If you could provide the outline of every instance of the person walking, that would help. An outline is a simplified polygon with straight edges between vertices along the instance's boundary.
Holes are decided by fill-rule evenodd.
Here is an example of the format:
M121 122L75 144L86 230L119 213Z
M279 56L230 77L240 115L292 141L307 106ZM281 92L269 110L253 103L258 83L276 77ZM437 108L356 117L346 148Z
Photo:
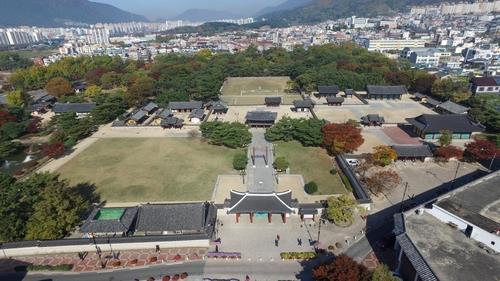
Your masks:
M301 246L302 246L302 240L300 237L298 240L298 245Z
M276 238L279 242L280 238L280 236L281 235L277 234Z

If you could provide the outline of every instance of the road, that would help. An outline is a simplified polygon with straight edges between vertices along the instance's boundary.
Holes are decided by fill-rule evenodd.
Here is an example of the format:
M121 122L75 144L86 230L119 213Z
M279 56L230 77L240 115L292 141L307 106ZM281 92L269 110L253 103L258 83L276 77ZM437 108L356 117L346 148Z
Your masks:
M0 281L63 281L131 281L136 278L140 280L145 280L150 277L154 277L157 280L161 280L161 276L168 275L179 274L186 271L189 275L188 280L200 280L203 278L211 278L226 279L233 278L244 281L247 274L253 280L263 281L266 280L296 280L296 274L301 273L302 267L298 262L288 262L230 261L208 261L206 262L194 262L171 265L160 265L137 269L128 269L104 272L102 273L94 273L42 274L36 274L24 276L15 274L0 274ZM308 280L308 278L300 277L300 280Z

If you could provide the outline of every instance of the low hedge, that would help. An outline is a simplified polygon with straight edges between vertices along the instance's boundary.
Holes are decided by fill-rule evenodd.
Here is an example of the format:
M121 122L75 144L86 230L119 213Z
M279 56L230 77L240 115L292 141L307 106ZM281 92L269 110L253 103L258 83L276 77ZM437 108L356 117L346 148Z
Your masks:
M15 267L15 271L21 272L32 271L71 271L73 268L73 264L50 265L37 265L29 264L31 265L23 266L17 266Z
M349 192L353 192L353 189L350 182L349 183L349 179L345 175L341 175L341 179L344 185Z
M317 254L314 252L283 252L281 253L280 254L281 258L286 260L291 259L313 259L317 257Z

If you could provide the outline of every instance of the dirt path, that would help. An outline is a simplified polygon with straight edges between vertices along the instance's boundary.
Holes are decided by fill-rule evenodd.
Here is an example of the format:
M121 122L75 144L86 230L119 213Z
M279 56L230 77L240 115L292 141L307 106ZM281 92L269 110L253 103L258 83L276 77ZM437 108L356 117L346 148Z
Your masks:
M55 159L49 162L43 166L39 168L36 172L54 172L60 168L70 160L72 159L98 140L98 138L92 136L83 140L76 145L74 147L72 151L61 158Z

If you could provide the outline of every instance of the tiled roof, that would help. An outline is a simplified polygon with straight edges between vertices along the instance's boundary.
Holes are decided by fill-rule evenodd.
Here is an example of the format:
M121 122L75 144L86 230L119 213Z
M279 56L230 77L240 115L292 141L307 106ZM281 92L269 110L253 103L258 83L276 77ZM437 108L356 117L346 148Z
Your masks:
M293 103L294 107L297 108L309 108L313 107L313 103L312 100L308 99L304 100L294 100Z
M174 110L183 110L194 109L203 108L203 102L199 101L193 101L191 102L169 102L169 109Z
M469 108L453 102L451 101L447 101L438 105L438 107L443 109L453 114L463 114L468 112Z
M191 118L197 118L201 119L203 118L205 114L203 109L196 109L194 110L190 113L188 117Z
M471 81L472 83L477 86L497 86L497 84L496 80L492 77L475 77L471 79Z
M394 145L391 147L395 150L398 157L429 157L433 156L433 154L429 146L427 145Z
M425 260L421 255L418 250L407 235L408 234L402 234L396 237L396 238L403 251L408 259L415 269L417 273L422 281L439 281L435 274Z
M140 206L137 219L136 231L203 231L207 224L207 218L208 208L211 206L207 203L176 203L174 204L148 204Z
M91 111L97 105L94 103L55 103L53 109L54 113L59 113L74 112L79 113L87 113Z
M318 90L319 94L330 95L335 95L339 93L339 87L336 85L332 85L330 86L318 86Z
M142 108L145 111L149 112L153 110L158 108L158 105L153 102L149 102L147 105Z
M247 112L246 116L246 120L249 121L275 121L277 117L277 113L276 112L264 111L250 111L252 112Z
M344 102L344 98L343 97L339 97L329 96L325 99L327 99L327 103L342 103Z
M474 122L468 116L464 114L446 114L442 115L430 114L423 114L414 118L407 118L406 120L411 124L418 128L424 132L435 133L445 130L458 133L463 132L482 132L485 128L481 125Z
M280 104L281 102L281 97L265 97L265 103L268 104Z
M368 85L367 87L367 91L369 95L402 95L407 93L406 87L401 85L397 86L386 86L372 85Z
M230 204L228 212L231 213L253 213L258 212L281 213L293 213L291 191L267 193L258 193L240 192L231 190Z
M137 214L138 208L135 207L131 208L126 208L123 214L120 219L116 220L96 220L94 219L101 208L95 208L84 223L80 228L80 231L84 233L111 233L128 232L135 219Z

